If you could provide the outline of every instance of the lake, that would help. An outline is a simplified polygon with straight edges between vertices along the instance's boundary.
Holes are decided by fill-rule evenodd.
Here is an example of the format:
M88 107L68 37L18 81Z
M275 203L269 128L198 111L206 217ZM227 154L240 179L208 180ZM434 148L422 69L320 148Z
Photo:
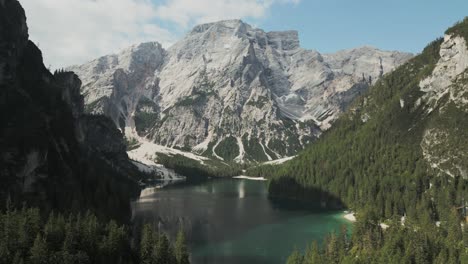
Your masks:
M144 190L145 195L133 203L133 217L136 222L152 222L161 230L173 237L181 225L185 230L190 250L192 263L199 264L221 263L230 264L267 263L274 264L284 263L291 252L295 248L302 250L314 240L322 241L325 235L334 230L340 230L343 224L350 227L350 223L344 219L342 212L312 209L292 201L274 202L269 199L267 194L267 182L242 179L223 179L194 184L185 184L167 187L162 189Z

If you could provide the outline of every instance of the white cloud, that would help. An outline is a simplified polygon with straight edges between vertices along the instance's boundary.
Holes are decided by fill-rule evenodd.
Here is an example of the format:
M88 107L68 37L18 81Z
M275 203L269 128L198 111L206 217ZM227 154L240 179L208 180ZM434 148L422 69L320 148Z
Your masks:
M55 68L84 62L99 56L115 52L132 44L145 41L157 41L167 45L174 41L174 36L168 31L151 22L156 14L155 8L151 2L144 0L20 0L26 12L31 40L39 44L44 56L46 64L50 64Z
M157 13L160 18L171 21L184 28L193 24L217 21L225 19L246 18L252 18L257 19L266 17L268 11L273 4L278 3L289 4L287 3L297 4L302 0L199 0L195 1L191 0L167 0L165 3L157 8Z
M19 0L26 11L28 22L30 37L34 42L38 43L43 53L46 65L52 65L53 69L75 64L79 64L103 55L116 52L132 44L148 41L157 41L166 47L175 41L178 36L176 32L170 31L166 26L175 25L180 29L185 30L197 23L208 22L224 19L241 18L249 18L258 19L266 17L269 10L274 3L283 3L296 4L301 0L166 0L163 4L157 5L150 0Z

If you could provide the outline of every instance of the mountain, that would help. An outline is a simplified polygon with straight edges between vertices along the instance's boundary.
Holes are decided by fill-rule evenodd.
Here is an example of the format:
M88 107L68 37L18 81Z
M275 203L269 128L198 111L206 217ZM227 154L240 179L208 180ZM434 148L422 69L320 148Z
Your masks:
M468 17L445 32L445 36L431 43L418 55L379 80L363 96L359 97L323 136L294 159L278 166L257 167L247 172L251 175L273 176L269 186L269 192L272 197L304 200L309 203L319 203L323 206L338 208L346 207L356 212L358 221L353 229L353 240L340 240L335 236L330 238L328 248L333 248L335 252L343 252L330 258L327 263L365 263L468 263L468 232L466 215L468 194ZM336 249L336 245L348 245L341 251ZM382 229L380 223L384 223L387 230Z
M301 48L297 31L267 32L253 27L239 20L229 20L195 26L182 40L165 50L157 43L145 43L133 46L115 55L105 56L80 66L69 67L83 80L82 92L85 98L86 110L91 113L100 113L109 116L122 131L126 130L127 137L138 136L145 137L157 144L192 152L221 160L242 162L271 160L294 155L308 143L316 139L330 125L355 97L366 90L370 84L413 56L407 53L382 51L371 47L365 47L323 55L315 51Z
M48 210L67 212L83 212L89 209L104 219L128 220L130 216L130 199L139 193L138 179L143 176L127 157L124 137L109 118L98 115L89 115L84 113L84 99L80 93L81 81L73 72L57 72L53 74L44 66L41 52L34 43L28 40L28 30L24 11L18 2L13 0L0 1L0 124L0 201L10 200L15 206L27 201L27 206L36 206Z

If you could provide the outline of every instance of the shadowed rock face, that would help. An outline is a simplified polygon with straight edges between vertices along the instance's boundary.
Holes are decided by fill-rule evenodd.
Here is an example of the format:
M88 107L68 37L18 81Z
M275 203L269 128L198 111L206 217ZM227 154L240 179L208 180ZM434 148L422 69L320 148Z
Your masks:
M8 1L4 0L0 2L0 85L10 82L14 79L15 75L14 69L16 68L19 58L21 52L27 44L28 34L28 29L26 24L24 11L17 1ZM15 13L8 13L13 12Z
M230 20L196 26L186 37L165 51L158 43L145 43L131 47L116 55L105 56L80 66L74 66L69 69L76 72L84 82L83 91L88 111L109 115L123 131L127 126L127 132L133 130L159 144L190 150L209 156L224 158L217 155L216 147L220 144L226 147L225 140L235 137L237 143L229 146L239 151L235 161L261 161L293 155L326 130L353 99L368 88L369 84L413 56L406 53L381 51L370 46L323 55L316 51L301 49L297 31L267 32L253 27L239 20Z
M52 74L44 67L41 52L28 38L25 14L17 0L1 0L0 6L0 124L0 201L10 197L14 202L27 201L31 205L35 205L48 209L67 211L80 211L90 209L107 218L125 220L129 215L129 203L131 196L138 192L137 181L130 176L138 175L135 167L130 163L126 154L122 134L115 127L114 123L105 116L89 116L84 113L84 97L80 94L81 82L76 74L69 72L61 72Z

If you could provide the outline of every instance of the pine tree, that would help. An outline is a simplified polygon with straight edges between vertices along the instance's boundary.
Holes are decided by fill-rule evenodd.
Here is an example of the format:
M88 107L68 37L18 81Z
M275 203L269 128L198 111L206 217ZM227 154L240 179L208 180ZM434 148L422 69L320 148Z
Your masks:
M326 246L326 253L327 263L339 263L340 259L340 244L338 240L338 238L334 232L329 235L328 243Z
M340 249L342 252L340 253L343 253L349 249L350 243L347 226L346 225L342 225L339 236Z
M153 259L153 255L152 254L155 246L154 235L155 237L154 232L152 228L148 223L143 226L140 244L140 259L143 264L148 264L152 263Z
M296 249L295 249L291 255L288 258L286 263L289 264L302 264L304 259L300 252Z
M460 223L460 220L457 213L455 212L451 212L450 214L449 212L449 217L447 223L447 233L448 231L447 238L450 247L458 247L459 242L463 239L462 235L462 231Z
M168 252L168 262L166 263L171 264L176 264L178 263L173 246L169 243Z
M119 227L115 221L111 220L106 227L106 234L102 242L100 247L104 254L110 258L116 260L118 260L122 254L124 246L126 239L126 233L124 227Z
M317 241L314 241L310 247L307 247L304 259L304 264L319 264L323 263L321 254L320 253L320 252Z
M156 247L153 248L153 258L156 264L173 264L169 262L171 259L169 246L169 241L166 235L163 234L159 236L159 238Z
M31 256L30 257L30 262L33 264L47 264L48 262L48 255L47 257L48 252L47 245L40 233L38 234L30 251Z
M44 237L49 246L51 250L56 250L56 251L60 250L63 244L63 242L65 238L65 221L62 215L57 215L57 216L52 212L49 216L48 220L44 227Z
M76 242L76 233L73 227L73 216L71 215L70 214L66 221L64 229L65 231L62 247L60 253L60 258L64 264L70 264L75 263Z
M175 243L175 254L177 261L178 264L186 264L190 263L189 259L189 255L187 249L185 237L185 235L182 228L180 228L177 235Z
M100 228L97 217L88 211L84 218L83 217L82 223L80 228L82 236L81 237L82 243L81 247L91 256L94 257L94 256L97 252L97 246L99 242L98 239L98 233Z
M72 220L73 222L73 220L71 215L70 215L65 225L65 235L62 247L62 251L68 253L72 253L76 247L76 240L75 236L76 234L73 228Z

